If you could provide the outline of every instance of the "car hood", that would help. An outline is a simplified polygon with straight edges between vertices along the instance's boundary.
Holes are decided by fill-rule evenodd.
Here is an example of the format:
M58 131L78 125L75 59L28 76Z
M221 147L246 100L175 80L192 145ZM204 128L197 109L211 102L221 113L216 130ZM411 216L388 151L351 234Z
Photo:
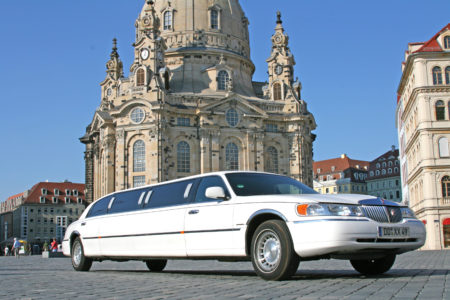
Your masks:
M362 205L376 205L399 206L399 204L394 202L368 195L354 194L335 194L331 195L327 194L304 194L302 195L262 195L255 196L239 197L240 201L246 202L254 200L260 202L281 202L304 203L330 203Z

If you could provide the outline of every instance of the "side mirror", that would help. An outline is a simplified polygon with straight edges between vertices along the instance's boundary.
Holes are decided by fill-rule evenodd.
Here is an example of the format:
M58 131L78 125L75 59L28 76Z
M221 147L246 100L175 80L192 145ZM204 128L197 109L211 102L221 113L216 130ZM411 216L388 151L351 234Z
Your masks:
M209 198L215 199L228 200L228 198L225 194L225 192L223 188L218 186L214 186L206 189L205 194L206 197Z

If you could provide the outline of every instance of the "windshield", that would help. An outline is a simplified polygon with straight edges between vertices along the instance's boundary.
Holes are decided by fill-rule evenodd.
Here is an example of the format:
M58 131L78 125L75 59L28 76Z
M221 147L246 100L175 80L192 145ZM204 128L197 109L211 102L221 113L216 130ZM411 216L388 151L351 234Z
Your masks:
M318 194L314 190L294 179L284 176L270 174L248 173L230 173L225 175L229 182L235 194L239 196L269 195L280 194Z

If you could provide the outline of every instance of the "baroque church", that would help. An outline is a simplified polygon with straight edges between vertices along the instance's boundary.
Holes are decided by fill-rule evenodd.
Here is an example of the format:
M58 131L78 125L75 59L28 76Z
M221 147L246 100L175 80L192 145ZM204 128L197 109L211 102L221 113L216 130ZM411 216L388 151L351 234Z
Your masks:
M248 22L238 0L146 0L136 22L136 40L134 44L134 60L130 68L129 76L125 77L115 39L109 60L106 64L106 77L101 84L101 102L85 135L79 140L86 145L85 157L87 201L91 202L113 191L150 184L201 173L225 170L241 170L264 171L288 175L312 187L313 182L312 161L312 148L315 136L312 132L316 127L315 120L301 96L301 84L294 76L295 61L288 45L289 39L283 27L280 12L277 16L275 31L271 38L272 47L266 51L271 54L267 61L268 78L266 82L253 82L252 77L255 67L250 58Z

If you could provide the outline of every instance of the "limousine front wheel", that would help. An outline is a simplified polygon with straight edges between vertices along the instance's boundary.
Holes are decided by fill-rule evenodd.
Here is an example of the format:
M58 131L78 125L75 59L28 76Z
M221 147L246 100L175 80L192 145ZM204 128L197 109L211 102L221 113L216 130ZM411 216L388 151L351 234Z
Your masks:
M251 255L253 267L258 275L264 279L269 280L282 280L291 277L297 271L300 260L294 249L288 229L284 221L277 220L270 220L261 224L256 230L253 236L251 247L252 251Z
M393 254L382 258L377 259L365 260L350 260L351 263L355 270L362 274L367 275L377 275L382 274L390 270L394 263L397 256Z
M148 260L147 259L146 264L150 271L155 272L159 272L163 271L167 263L167 260L162 259L158 259L156 260Z
M71 255L73 268L78 271L88 271L91 267L92 263L92 259L89 258L84 256L84 251L83 246L79 237L77 237L74 242L73 242Z

